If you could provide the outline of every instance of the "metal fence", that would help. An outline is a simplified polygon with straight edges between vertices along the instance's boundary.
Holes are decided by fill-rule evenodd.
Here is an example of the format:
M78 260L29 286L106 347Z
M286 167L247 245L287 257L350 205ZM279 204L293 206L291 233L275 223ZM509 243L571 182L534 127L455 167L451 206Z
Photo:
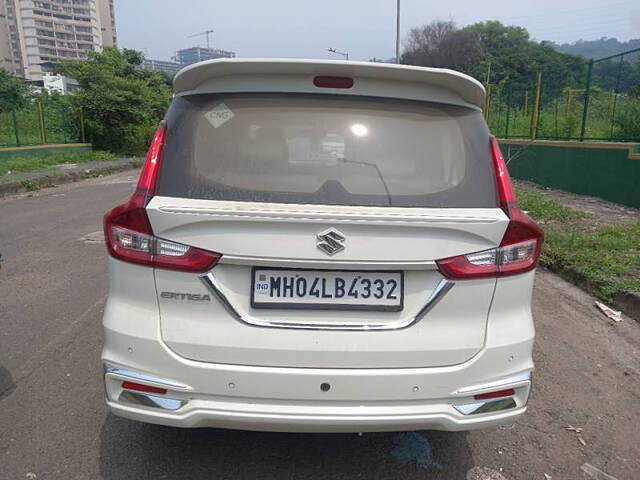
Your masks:
M52 102L33 102L29 107L19 110L0 112L0 147L14 147L50 144L77 143L86 143L84 113L82 107L76 108L64 103Z
M486 85L487 95L484 111L489 127L496 136L508 138L546 139L550 140L609 141L640 142L640 85L630 85L628 68L633 68L633 64L625 60L631 56L638 65L637 79L640 75L640 49L635 49L612 56L586 62L583 76L578 83L580 88L563 87L556 74L543 71L499 85Z

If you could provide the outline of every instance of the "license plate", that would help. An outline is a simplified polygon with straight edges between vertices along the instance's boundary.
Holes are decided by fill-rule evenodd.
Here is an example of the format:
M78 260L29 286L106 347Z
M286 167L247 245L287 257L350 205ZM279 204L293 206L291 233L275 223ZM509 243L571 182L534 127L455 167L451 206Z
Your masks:
M251 304L253 308L357 310L401 311L403 307L403 273L396 271L375 272L371 271L338 271L261 268L255 267L252 271L252 287Z

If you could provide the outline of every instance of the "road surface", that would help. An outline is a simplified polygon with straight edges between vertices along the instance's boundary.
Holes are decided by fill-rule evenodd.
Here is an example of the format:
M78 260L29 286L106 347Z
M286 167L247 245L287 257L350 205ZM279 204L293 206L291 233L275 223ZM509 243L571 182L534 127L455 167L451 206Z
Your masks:
M537 328L535 384L527 415L515 425L468 433L425 432L370 434L274 434L207 429L183 430L135 423L108 414L104 404L99 355L102 341L101 316L107 291L106 250L100 242L101 214L132 192L137 172L123 173L0 200L0 251L5 258L0 274L0 479L144 479L149 478L228 479L467 479L482 466L510 480L545 479L545 473L557 480L590 478L579 469L586 462L619 479L640 479L640 324L628 318L615 325L593 308L593 298L548 272L538 271L533 304ZM584 429L579 434L566 428L571 426Z

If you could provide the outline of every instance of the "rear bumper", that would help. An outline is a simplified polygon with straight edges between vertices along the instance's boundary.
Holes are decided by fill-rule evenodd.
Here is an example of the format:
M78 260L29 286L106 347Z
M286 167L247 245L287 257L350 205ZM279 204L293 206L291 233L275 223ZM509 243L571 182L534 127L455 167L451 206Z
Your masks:
M239 366L196 362L177 356L160 341L130 337L107 330L107 340L103 354L107 404L116 415L140 421L179 427L211 427L250 430L290 432L351 432L419 430L424 429L455 431L489 427L513 422L525 412L530 389L532 339L516 344L486 348L469 362L451 367L401 369L317 369ZM131 381L167 389L166 395L122 390L122 381ZM498 390L512 387L515 393L507 398L478 401L473 399L474 394Z
M534 328L529 307L533 273L499 279L486 327L485 343L475 356L460 364L425 368L316 368L255 366L195 361L176 354L162 340L152 269L124 265L118 265L116 282L112 281L112 293L104 313L105 342L102 358L104 364L107 403L115 414L141 421L183 427L211 427L271 431L348 432L417 430L421 429L466 430L510 423L525 412L531 385L530 374L533 369L532 352ZM505 389L514 388L510 403L478 402L473 395ZM165 394L144 394L123 390L122 381L130 381L167 390ZM387 332L377 332L382 343ZM459 328L451 333L465 335ZM122 290L136 293L127 296Z
M515 408L504 412L489 414L482 414L476 417L464 417L451 411L451 407L440 405L409 407L398 405L387 405L383 407L350 406L334 407L329 411L322 407L301 407L297 405L269 405L270 409L264 409L265 405L212 401L195 401L187 410L170 413L156 409L135 407L107 400L107 404L116 415L134 420L177 427L211 427L244 430L282 432L377 432L386 431L433 430L458 431L491 427L513 422L526 411L526 407Z

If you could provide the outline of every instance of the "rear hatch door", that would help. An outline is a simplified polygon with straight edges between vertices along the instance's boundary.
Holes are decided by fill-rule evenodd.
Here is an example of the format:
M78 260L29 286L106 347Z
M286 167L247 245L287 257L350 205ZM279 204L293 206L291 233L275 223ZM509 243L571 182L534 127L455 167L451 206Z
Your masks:
M486 323L496 279L477 279L447 284L434 266L437 259L484 250L498 245L509 219L497 206L488 147L488 134L480 113L467 107L376 99L336 98L324 95L202 95L175 99L168 118L168 133L158 194L146 208L156 236L223 254L222 259L205 278L194 274L157 269L155 273L164 343L179 355L198 361L247 365L343 368L413 367L455 365L472 358L484 345ZM274 271L282 282L304 276L311 283L315 277L326 282L315 302L312 297L260 302L255 288ZM398 283L396 292L382 291L383 302L363 301L367 279L374 285ZM349 283L360 277L359 299L338 300L335 283Z

